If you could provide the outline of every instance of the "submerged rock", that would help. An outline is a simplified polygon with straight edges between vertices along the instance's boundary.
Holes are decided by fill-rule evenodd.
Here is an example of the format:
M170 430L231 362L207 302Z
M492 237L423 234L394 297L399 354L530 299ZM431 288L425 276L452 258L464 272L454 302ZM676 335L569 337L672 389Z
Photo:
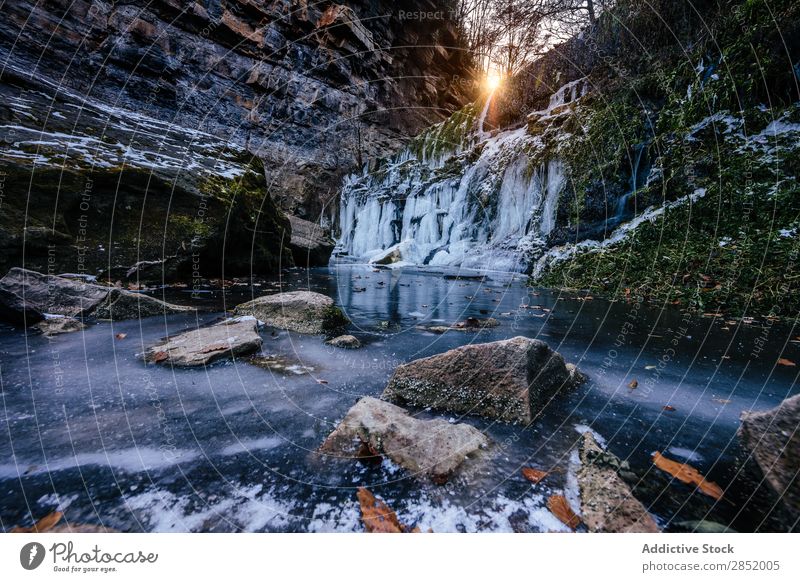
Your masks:
M341 335L326 341L325 343L334 347L346 349L357 349L361 347L360 341L354 336L350 335Z
M483 319L473 317L469 317L464 320L448 326L437 325L424 327L421 328L427 331L438 334L442 334L448 331L478 331L482 329L494 328L500 325L499 321L493 318L487 318Z
M580 491L582 519L590 531L612 533L621 532L644 533L654 533L660 531L654 519L633 495L630 488L619 475L618 471L624 466L624 462L608 451L602 449L590 432L585 432L582 437L579 447L580 466L576 473Z
M300 266L323 266L328 264L335 245L333 241L322 227L315 223L293 216L288 216L291 227L290 245L295 265Z
M84 323L74 318L63 316L51 316L38 323L35 327L41 331L46 336L52 336L84 330L87 327Z
M448 411L461 414L472 414L512 422L529 423L547 404L549 399L563 390L569 390L584 377L573 367L566 365L561 355L554 351L544 342L523 337L516 337L508 340L464 346L438 355L413 361L397 367L381 398L397 403Z
M249 315L253 316L267 325L300 333L315 334L330 333L345 327L349 322L341 310L335 306L331 298L318 293L307 291L296 291L263 296L249 302L237 306L234 312L238 315Z
M328 437L319 449L322 453L353 458L363 457L365 448L373 456L384 455L399 465L416 474L428 476L437 484L445 483L462 465L469 458L474 458L489 445L489 439L477 429L467 424L452 424L442 419L422 420L411 417L405 409L371 397L364 397L353 406L339 425Z
M235 319L227 320L211 326L190 331L173 336L149 348L144 355L147 362L189 367L206 365L220 359L250 354L261 348L262 340L257 331L257 321L251 317L243 317Z
M26 309L51 314L75 318L92 316L103 319L114 319L118 320L189 311L194 308L173 305L151 297L116 288L92 284L83 279L62 277L44 274L20 268L12 268L0 281L0 291L5 292L3 296L15 295L19 298L24 298L24 303L17 304L16 309Z
M800 472L800 394L784 400L778 407L762 412L744 412L741 416L742 423L738 434L744 447L758 466L770 487L792 515L791 521L795 521L800 515L800 481L797 476Z

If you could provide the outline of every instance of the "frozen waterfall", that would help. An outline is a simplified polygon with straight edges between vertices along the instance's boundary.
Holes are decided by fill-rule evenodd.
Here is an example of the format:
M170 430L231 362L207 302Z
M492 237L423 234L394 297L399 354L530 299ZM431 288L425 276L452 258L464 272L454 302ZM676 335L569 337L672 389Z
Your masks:
M409 148L401 152L377 170L350 176L345 180L341 194L339 225L340 233L333 259L400 265L458 266L485 270L519 271L527 269L544 250L546 236L555 228L558 201L567 181L564 167L560 160L542 154L545 145L540 136L531 135L525 127L501 132L489 137L482 133L482 114L458 144L448 144L448 151L438 156L424 155L439 134L433 131L421 137L422 155ZM581 91L578 82L572 82L553 94L548 110L580 97Z

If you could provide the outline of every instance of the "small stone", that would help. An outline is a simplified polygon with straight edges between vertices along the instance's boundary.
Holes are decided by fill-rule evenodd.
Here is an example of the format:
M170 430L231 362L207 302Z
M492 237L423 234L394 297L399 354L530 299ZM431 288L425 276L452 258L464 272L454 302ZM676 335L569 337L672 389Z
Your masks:
M355 336L349 335L342 335L326 341L325 343L334 347L346 349L357 349L361 347L361 343Z

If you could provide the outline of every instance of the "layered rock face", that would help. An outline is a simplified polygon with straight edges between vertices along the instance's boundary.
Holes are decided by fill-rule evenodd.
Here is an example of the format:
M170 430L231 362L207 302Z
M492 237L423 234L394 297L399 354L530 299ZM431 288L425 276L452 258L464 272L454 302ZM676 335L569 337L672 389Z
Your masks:
M445 4L424 1L323 3L214 0L187 3L136 0L122 4L110 2L17 2L5 7L0 29L0 58L2 62L0 120L6 140L0 147L4 207L0 233L4 267L20 264L24 240L26 265L44 271L51 248L60 271L81 269L90 272L131 266L142 260L170 260L175 256L200 255L200 260L183 260L182 273L231 274L270 271L293 262L288 247L289 224L273 201L289 212L315 220L334 197L343 171L395 148L402 138L445 116L460 103L457 78L465 75L466 62ZM401 13L436 10L437 18L411 22L402 19Z

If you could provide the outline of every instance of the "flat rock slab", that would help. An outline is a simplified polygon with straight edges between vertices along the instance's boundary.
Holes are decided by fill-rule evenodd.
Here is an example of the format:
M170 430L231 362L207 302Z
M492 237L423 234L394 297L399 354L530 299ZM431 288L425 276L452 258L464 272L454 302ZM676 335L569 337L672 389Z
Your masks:
M545 408L549 400L561 391L571 389L583 377L573 366L567 365L561 355L554 351L544 342L523 337L516 337L508 340L464 346L438 355L413 361L397 368L382 395L383 399L400 404L446 411L461 414L471 414L504 421L528 423Z
M411 417L405 409L371 397L364 397L353 406L339 425L328 437L320 448L320 452L351 458L362 456L364 447L374 455L384 455L394 462L417 475L430 477L437 485L446 482L462 465L469 458L476 458L489 444L489 439L477 429L467 424L452 424L442 419L422 420Z
M742 413L739 434L742 444L761 471L766 481L792 515L791 522L800 517L800 395L796 395L785 400L778 406L768 411Z
M145 360L154 363L186 367L203 366L220 359L249 354L259 350L262 344L262 340L257 331L257 321L251 317L242 317L231 320L227 320L211 326L190 331L173 336L149 348L145 353Z
M248 315L253 316L267 325L300 333L313 334L330 333L347 325L349 321L335 304L331 298L318 293L307 291L296 291L262 296L252 301L237 306L234 312L238 315Z
M579 445L580 468L576 471L580 491L582 519L590 531L612 533L621 532L644 533L654 533L659 531L658 525L642 504L633 495L630 488L616 471L622 464L618 458L601 447L590 432L585 432Z
M194 308L173 305L148 296L112 287L97 285L78 278L48 275L20 268L12 268L0 281L0 292L7 294L11 293L22 300L17 309L17 314L21 308L38 311L43 314L52 314L75 318L91 317L120 320L189 311Z

